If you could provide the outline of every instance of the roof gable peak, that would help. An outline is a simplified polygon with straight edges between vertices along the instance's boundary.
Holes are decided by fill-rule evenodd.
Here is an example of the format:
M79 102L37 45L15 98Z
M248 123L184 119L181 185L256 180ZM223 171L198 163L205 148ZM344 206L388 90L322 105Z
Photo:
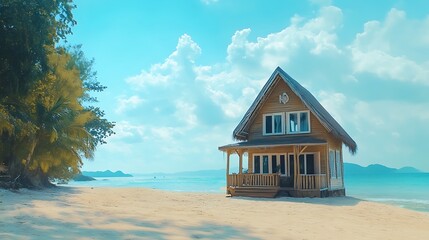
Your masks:
M245 130L249 125L253 116L263 104L265 99L270 96L268 96L275 83L278 76L287 84L295 95L299 97L303 104L317 117L319 121L326 129L330 133L335 137L341 140L349 149L353 153L357 151L357 146L355 142L340 125L327 111L310 92L306 89L294 79L287 74L283 69L278 66L271 75L266 83L261 90L258 95L233 132L233 137L238 140L247 140L248 134Z

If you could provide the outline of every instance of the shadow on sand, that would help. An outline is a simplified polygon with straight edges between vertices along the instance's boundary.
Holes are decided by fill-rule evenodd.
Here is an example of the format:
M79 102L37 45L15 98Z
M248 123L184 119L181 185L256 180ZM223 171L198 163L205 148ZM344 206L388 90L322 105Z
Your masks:
M191 226L169 221L146 221L144 216L137 218L122 217L117 215L110 217L108 212L92 211L89 213L83 208L77 211L66 211L58 213L62 216L48 216L39 214L35 211L31 210L33 206L32 201L49 201L65 210L70 203L62 201L69 196L80 193L79 188L59 187L50 189L37 191L27 190L14 191L13 200L0 201L0 239L27 239L31 240L42 239L173 239L247 239L256 240L260 239L249 234L252 230L207 221ZM31 202L25 202L29 195L31 198ZM180 236L175 236L173 232L180 233ZM11 193L0 192L0 195ZM75 222L77 218L80 222Z

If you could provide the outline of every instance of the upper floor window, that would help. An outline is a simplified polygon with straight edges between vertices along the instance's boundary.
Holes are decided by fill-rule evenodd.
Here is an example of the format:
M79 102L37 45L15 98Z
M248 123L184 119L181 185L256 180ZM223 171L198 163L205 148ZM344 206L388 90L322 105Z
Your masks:
M291 134L296 133L309 133L310 131L310 116L309 111L299 111L295 112L288 112L287 115L287 133Z
M263 117L263 134L266 135L271 135L284 134L284 113L275 113L271 114L264 114Z

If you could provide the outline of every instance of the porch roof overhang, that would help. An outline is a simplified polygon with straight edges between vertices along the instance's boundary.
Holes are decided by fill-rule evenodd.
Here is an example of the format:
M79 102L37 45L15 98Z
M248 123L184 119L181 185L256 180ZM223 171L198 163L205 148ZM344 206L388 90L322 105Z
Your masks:
M262 148L266 148L286 146L292 146L296 145L300 146L319 145L326 145L328 141L308 136L301 136L297 137L295 136L293 137L270 138L268 139L259 139L248 141L239 142L221 146L218 149L222 151L227 151L233 149L241 149Z

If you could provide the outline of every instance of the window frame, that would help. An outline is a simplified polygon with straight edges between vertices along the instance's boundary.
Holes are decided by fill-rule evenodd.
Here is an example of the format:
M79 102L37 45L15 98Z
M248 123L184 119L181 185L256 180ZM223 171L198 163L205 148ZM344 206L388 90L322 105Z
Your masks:
M311 133L311 121L310 117L311 115L309 110L305 110L303 111L298 111L286 112L286 123L285 121L286 127L286 134L296 134ZM290 115L293 114L297 114L297 119L298 127L299 131L293 132L291 132L290 125ZM301 113L307 113L308 119L308 130L306 131L301 131Z
M337 149L329 149L329 156L330 174L330 178L333 179L342 179L343 177L343 168L342 155L342 151Z
M321 173L320 158L320 152L306 152L299 154L298 159L299 162L299 156L303 155L304 157L304 174L302 174L300 173L300 169L298 169L299 174L302 175L319 175L323 173ZM308 174L307 171L307 155L313 155L313 168L314 173L312 174ZM295 157L294 153L289 153L288 156L288 162L291 157ZM301 164L300 165L301 167Z
M281 177L282 176L290 176L288 175L289 167L287 161L287 159L288 153L279 153L274 152L270 153L256 153L252 154L253 168L253 173L256 174L275 174L280 172ZM285 162L285 174L281 174L281 168L275 169L278 170L274 172L272 171L280 165L281 160L280 160L282 155L284 156ZM263 172L263 162L264 156L268 156L268 172L266 173ZM259 164L259 171L256 171L255 161L256 159L254 158L258 158ZM276 159L276 165L275 168L272 164L273 155Z
M263 114L263 127L262 125L263 135L266 136L277 135L281 135L285 134L285 113L283 112L277 112L279 113L275 113ZM277 116L280 115L281 119L281 132L277 133L274 132L275 126L275 116ZM267 133L266 130L266 118L267 116L271 116L272 122L271 121L272 131L273 129L272 133Z
M342 155L340 151L338 150L336 150L335 153L336 172L337 179L338 178L342 178L342 166L341 155Z

